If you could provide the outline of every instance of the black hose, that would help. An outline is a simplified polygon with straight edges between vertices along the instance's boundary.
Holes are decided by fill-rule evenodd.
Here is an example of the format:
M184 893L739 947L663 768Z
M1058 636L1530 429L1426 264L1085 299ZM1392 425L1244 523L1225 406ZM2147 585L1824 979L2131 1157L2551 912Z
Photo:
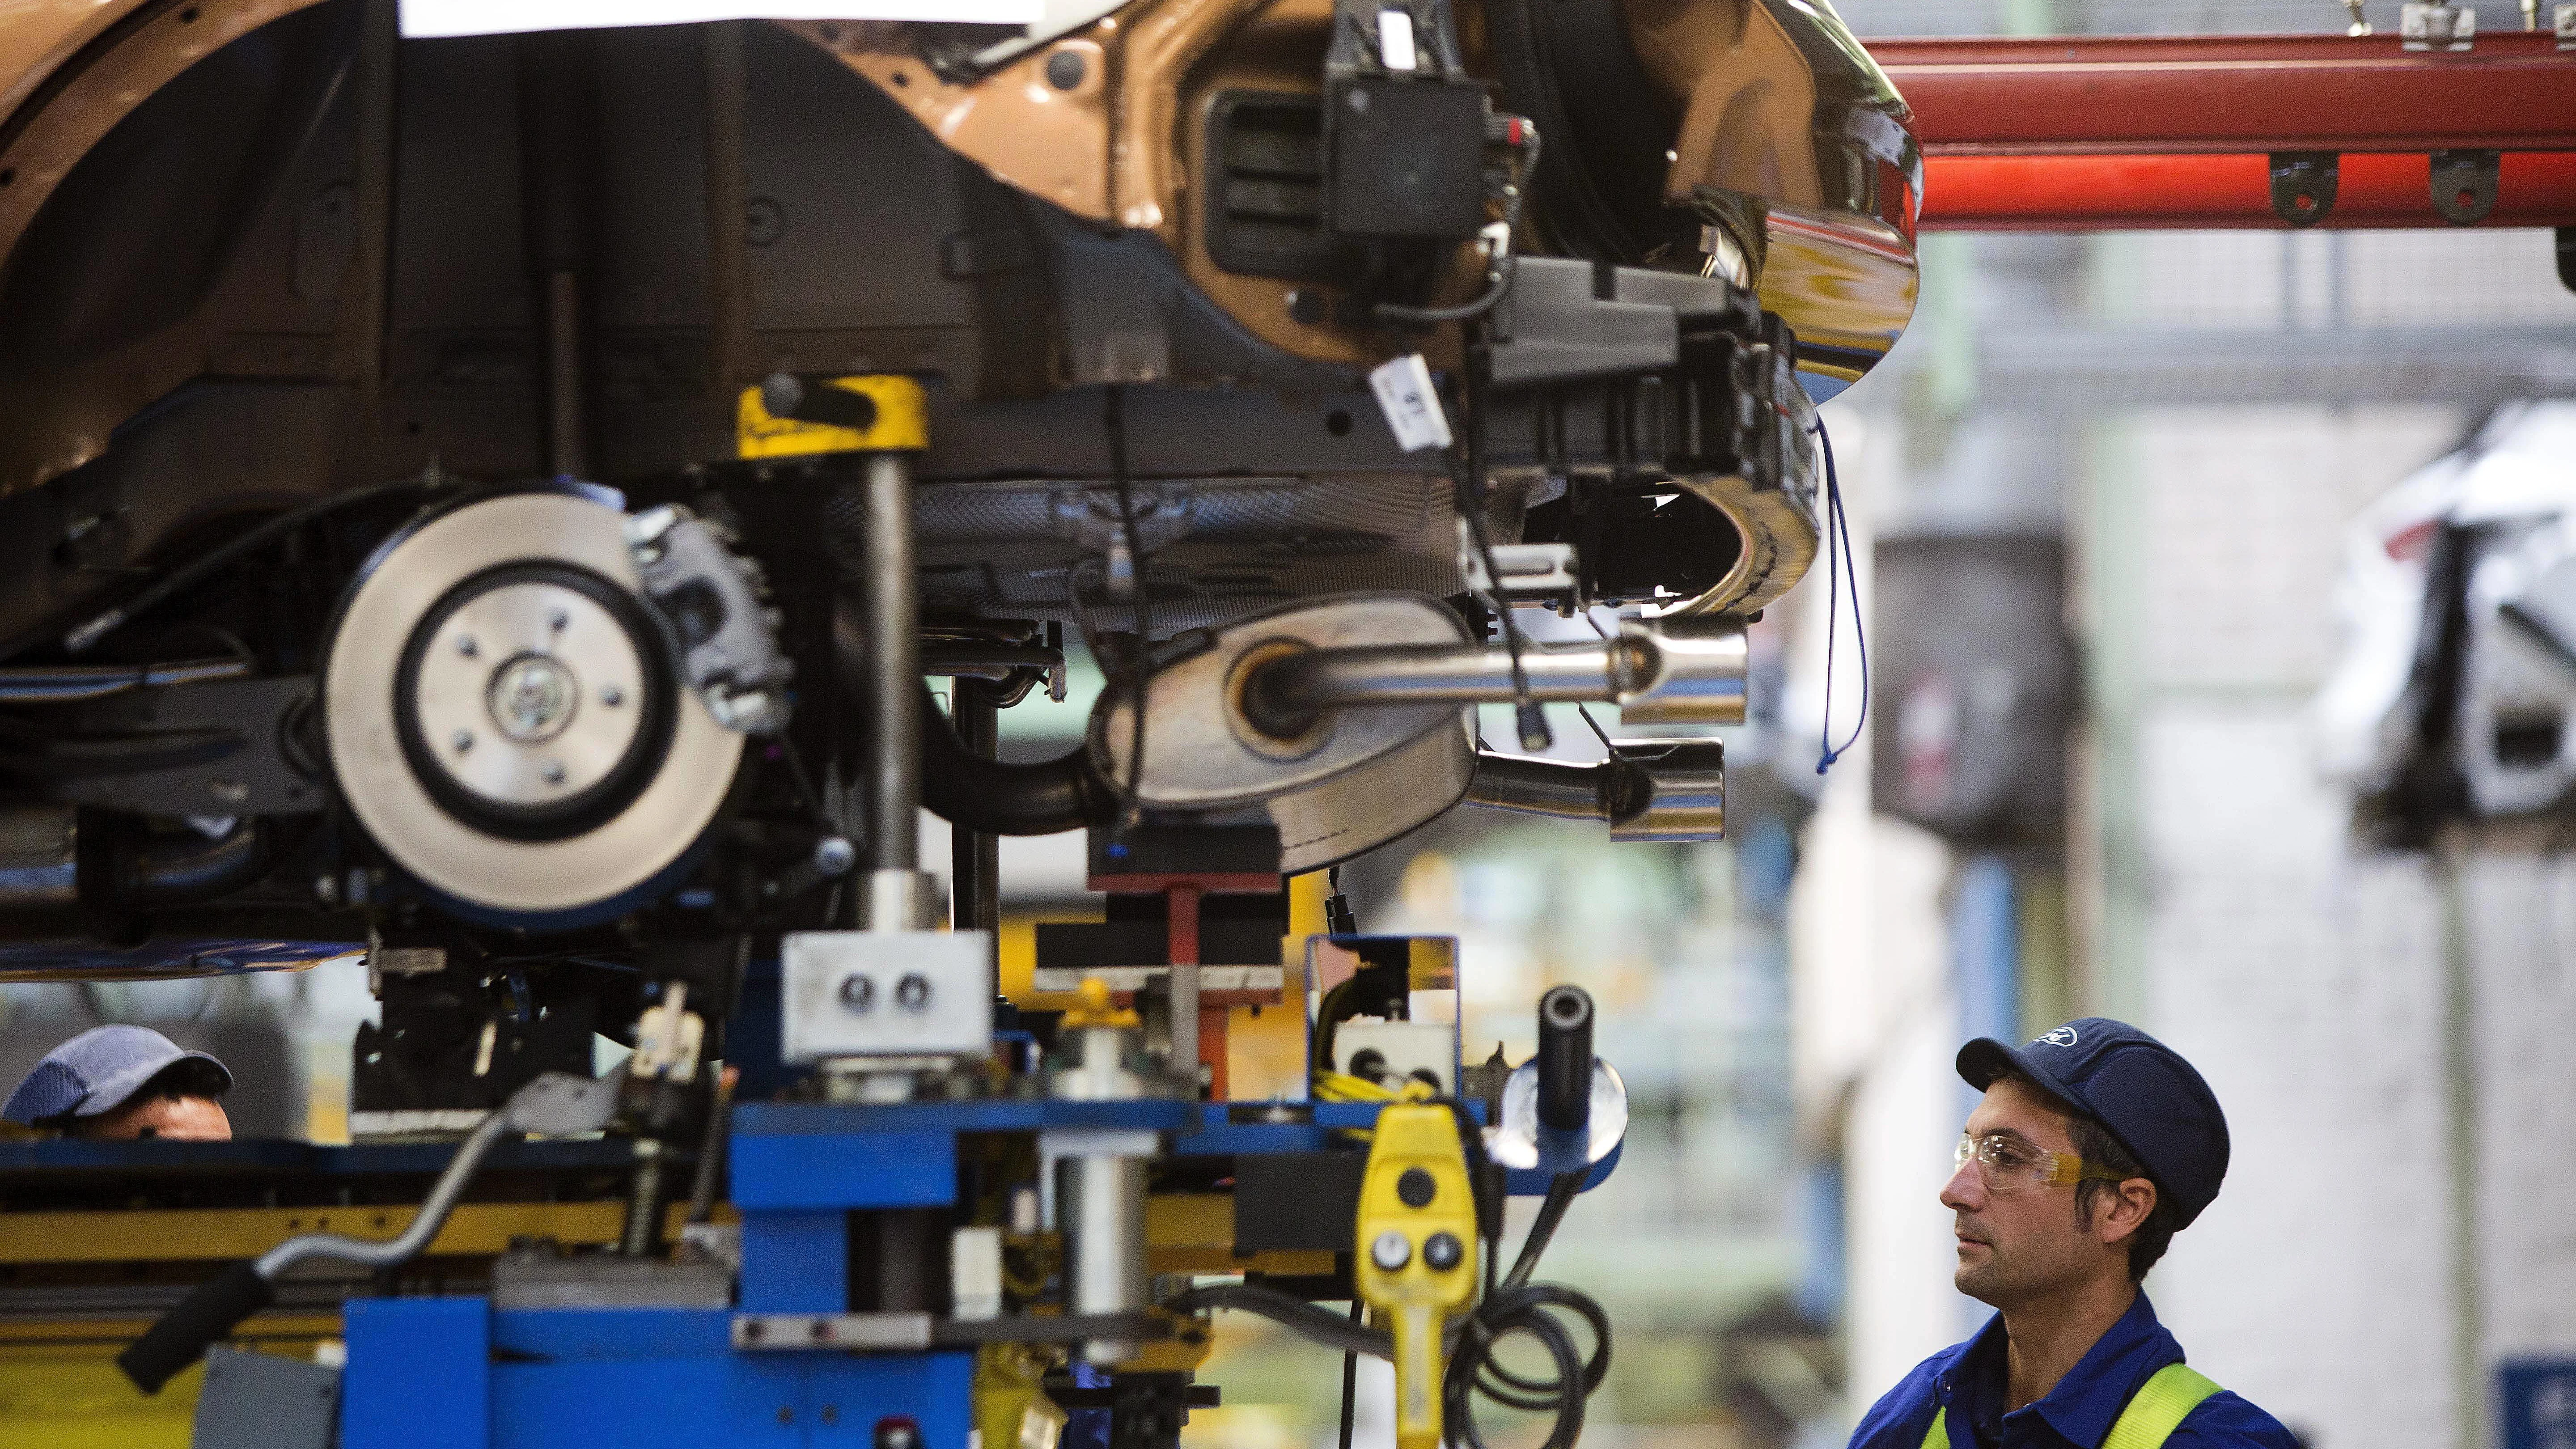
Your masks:
M157 1394L167 1381L203 1356L209 1346L229 1335L236 1326L274 1302L274 1290L252 1261L238 1261L196 1289L117 1356L118 1367L146 1394Z
M1048 835L1076 829L1109 817L1115 810L1115 794L1092 767L1087 749L1079 746L1055 760L1020 765L981 757L963 746L926 683L920 690L922 803L957 826L988 834L1018 836ZM833 636L835 665L846 690L863 697L870 687L865 633L854 609L845 602L835 610Z
M1234 1309L1267 1318L1327 1348L1348 1353L1359 1353L1390 1360L1394 1351L1391 1336L1335 1314L1308 1301L1268 1287L1245 1283L1204 1286L1166 1301L1164 1306L1174 1313L1187 1314L1203 1309Z
M1356 1351L1346 1351L1343 1356L1338 1449L1353 1449L1356 1411ZM1362 1323L1364 1303L1355 1296L1349 1308L1349 1320L1355 1327Z
M1445 1428L1451 1442L1472 1449L1486 1449L1473 1412L1473 1394L1480 1393L1506 1406L1531 1412L1552 1413L1556 1419L1543 1449L1572 1449L1582 1431L1587 1397L1600 1385L1610 1361L1610 1330L1606 1315L1595 1301L1578 1291L1541 1283L1507 1290L1488 1300L1464 1320L1464 1330L1453 1347L1443 1387ZM1492 1350L1502 1339L1516 1333L1536 1339L1554 1363L1554 1376L1534 1380L1508 1372L1492 1359ZM1569 1311L1585 1319L1595 1338L1594 1352L1587 1362L1554 1310Z
M1586 1175L1583 1171L1557 1174L1552 1180L1541 1207L1510 1273L1502 1280L1500 1287L1506 1290L1519 1288L1527 1282L1576 1195L1580 1192Z
M1028 765L983 758L964 748L926 686L923 691L922 766L923 802L933 812L959 826L987 834L1017 836L1047 835L1078 829L1115 815L1116 794L1093 768L1087 748L1080 746L1053 760Z
M1510 1407L1556 1415L1545 1449L1571 1449L1582 1429L1586 1397L1601 1384L1610 1361L1611 1334L1606 1314L1590 1296L1551 1283L1506 1288L1450 1326L1449 1367L1443 1383L1444 1417L1453 1443L1485 1449L1472 1412L1471 1396L1478 1392ZM1182 1315L1205 1309L1235 1309L1267 1318L1331 1350L1390 1358L1392 1338L1289 1294L1251 1283L1202 1287L1167 1301L1164 1307ZM1491 1358L1494 1345L1516 1333L1536 1338L1554 1362L1554 1376L1530 1379L1505 1370ZM1570 1331L1554 1316L1557 1311L1573 1312L1589 1325L1596 1344L1588 1362L1580 1352Z

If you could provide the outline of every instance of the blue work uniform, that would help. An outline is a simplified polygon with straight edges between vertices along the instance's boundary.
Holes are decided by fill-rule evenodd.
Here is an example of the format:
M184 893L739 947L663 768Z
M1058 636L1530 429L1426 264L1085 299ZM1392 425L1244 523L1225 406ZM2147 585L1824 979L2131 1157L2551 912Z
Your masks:
M1923 1449L1936 1411L1944 1415L1948 1444L1955 1449L2099 1449L2134 1394L2161 1368L2184 1361L2183 1349L2158 1320L2144 1293L2049 1393L2033 1403L2007 1413L2007 1339L2000 1313L1972 1338L1926 1359L1875 1404L1854 1432L1850 1449ZM2222 1390L2196 1404L2164 1442L2169 1449L2299 1449L2299 1441L2278 1420L2236 1395Z

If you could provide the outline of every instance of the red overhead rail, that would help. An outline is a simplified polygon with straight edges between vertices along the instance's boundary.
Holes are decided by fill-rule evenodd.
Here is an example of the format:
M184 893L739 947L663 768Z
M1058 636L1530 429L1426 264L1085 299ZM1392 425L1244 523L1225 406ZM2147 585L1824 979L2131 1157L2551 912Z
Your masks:
M1870 49L1913 108L1926 159L1922 225L1929 229L2081 229L2289 225L2274 207L2269 158L2293 152L2336 155L2337 193L2317 225L2380 227L2447 225L2434 203L2430 152L2499 152L2490 225L2576 225L2576 51L2562 52L2546 31L2480 34L2469 52L2406 52L2399 36L2072 37L1874 42Z

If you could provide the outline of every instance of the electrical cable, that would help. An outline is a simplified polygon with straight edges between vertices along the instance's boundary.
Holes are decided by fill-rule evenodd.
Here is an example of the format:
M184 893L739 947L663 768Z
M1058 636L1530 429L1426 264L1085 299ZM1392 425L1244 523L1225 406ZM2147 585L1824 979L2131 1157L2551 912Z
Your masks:
M1587 1398L1601 1383L1610 1361L1610 1332L1606 1314L1590 1296L1551 1283L1505 1289L1462 1320L1462 1331L1453 1345L1443 1386L1444 1418L1451 1441L1475 1449L1487 1449L1473 1412L1473 1395L1479 1393L1505 1406L1532 1412L1553 1412L1555 1420L1544 1449L1571 1449L1581 1435ZM1554 1363L1553 1378L1525 1378L1503 1369L1492 1359L1493 1349L1514 1333L1536 1339ZM1595 1336L1595 1349L1588 1362L1553 1310L1565 1310L1585 1320Z
M1355 916L1341 888L1341 866L1335 865L1327 869L1327 897L1324 907L1327 934L1334 936L1357 935L1358 929Z
M1502 140L1514 150L1513 172L1504 189L1503 231L1494 243L1485 290L1467 303L1441 308L1378 303L1370 311L1378 321L1404 326L1424 327L1484 318L1508 295L1516 278L1517 258L1512 249L1530 179L1534 174L1541 152L1541 136L1535 124L1520 116L1490 116L1488 125L1500 129Z
M1546 1449L1570 1449L1581 1433L1586 1398L1603 1380L1610 1362L1611 1334L1606 1314L1590 1296L1560 1285L1538 1284L1506 1289L1453 1322L1444 1335L1449 1366L1443 1381L1444 1415L1453 1442L1486 1449L1472 1412L1472 1395L1479 1393L1507 1407L1556 1415ZM1165 1302L1165 1308L1180 1315L1219 1309L1251 1312L1330 1350L1392 1359L1392 1337L1292 1295L1259 1284L1235 1283L1199 1287ZM1553 1377L1529 1378L1504 1369L1491 1357L1495 1346L1515 1333L1537 1339L1557 1368ZM1587 1361L1556 1311L1574 1314L1589 1326L1596 1344Z
M312 522L355 505L398 493L441 489L459 482L433 470L418 477L346 490L281 513L157 580L125 603L95 615L67 632L60 642L67 653L79 655L125 623L251 553Z
M1393 1350L1391 1337L1276 1289L1248 1282L1198 1287L1167 1301L1164 1306L1174 1313L1186 1315L1204 1309L1226 1309L1249 1312L1272 1321L1328 1349L1391 1359Z
M1516 732L1525 751L1545 751L1554 743L1541 707L1532 699L1523 657L1525 642L1503 591L1484 516L1485 488L1484 386L1490 374L1490 334L1485 327L1470 328L1463 390L1464 447L1451 449L1453 504L1463 521L1485 578L1484 597L1496 612L1505 641L1515 702Z
M1512 1269L1500 1285L1505 1289L1515 1289L1526 1283L1574 1199L1580 1192L1586 1173L1579 1170L1555 1175Z
M1339 1449L1352 1449L1355 1424L1357 1351L1344 1352L1340 1408ZM1350 1304L1349 1318L1352 1325L1360 1327L1365 1303L1355 1295Z
M1869 663L1856 568L1852 558L1850 531L1839 487L1835 458L1826 425L1820 413L1814 430L1825 462L1827 487L1828 630L1823 707L1821 714L1819 775L1825 775L1840 756L1858 743L1867 722L1870 699ZM1838 604L1845 586L1849 589L1854 616L1854 634L1860 662L1861 707L1850 734L1839 749L1831 743L1831 723L1835 649L1838 632ZM1835 538L1840 537L1840 578L1848 583L1837 582Z
M1487 1170L1476 1128L1462 1101L1448 1099L1468 1148L1470 1181L1475 1184L1481 1235L1488 1244L1486 1289L1481 1303L1448 1326L1443 1338L1448 1364L1442 1386L1447 1442L1470 1449L1486 1449L1471 1406L1475 1393L1514 1409L1555 1415L1545 1449L1571 1449L1582 1430L1586 1398L1601 1385L1610 1362L1611 1332L1606 1314L1590 1296L1560 1285L1527 1282L1584 1181L1583 1171L1556 1175L1510 1274L1497 1285L1493 1277L1499 1229L1499 1199L1488 1199ZM1164 1305L1176 1314L1222 1308L1255 1313L1346 1356L1343 1422L1347 1441L1357 1353L1391 1358L1392 1337L1360 1323L1358 1301L1347 1320L1298 1297L1255 1283L1200 1287ZM1514 1334L1536 1339L1555 1367L1553 1375L1535 1376L1515 1372L1494 1359L1495 1346ZM1593 1352L1586 1359L1559 1313L1583 1319L1594 1339Z

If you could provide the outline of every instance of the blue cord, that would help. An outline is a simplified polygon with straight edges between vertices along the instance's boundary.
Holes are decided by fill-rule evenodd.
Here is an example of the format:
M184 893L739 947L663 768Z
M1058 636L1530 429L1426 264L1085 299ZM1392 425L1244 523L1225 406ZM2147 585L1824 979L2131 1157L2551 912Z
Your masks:
M1821 413L1814 429L1824 458L1827 483L1828 633L1824 706L1820 726L1820 758L1816 773L1825 775L1842 754L1857 745L1869 715L1869 662L1855 565L1852 560L1849 525L1844 510L1833 449ZM1862 704L1849 736L1838 749L1831 742L1831 723L1835 649L1838 635L1838 606L1846 578L1854 610L1854 633L1860 659ZM1836 537L1840 537L1840 570L1836 568Z

